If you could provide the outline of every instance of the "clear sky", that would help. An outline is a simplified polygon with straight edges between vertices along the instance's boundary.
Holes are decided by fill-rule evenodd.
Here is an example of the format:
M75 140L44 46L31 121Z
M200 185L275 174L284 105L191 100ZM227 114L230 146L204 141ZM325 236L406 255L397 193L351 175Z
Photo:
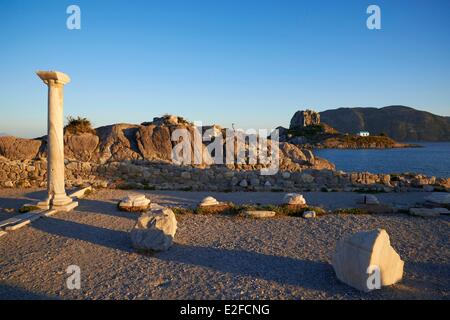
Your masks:
M67 72L73 81L65 87L65 115L88 117L96 127L117 122L140 123L166 113L181 115L189 119L229 126L233 123L242 128L271 128L281 125L287 126L295 110L310 108L320 111L332 108L364 106L378 107L396 104L401 104L443 115L450 116L450 0L391 0L387 1L341 0L326 1L204 0L160 1L152 0L24 1L0 0L0 131L23 137L35 137L46 133L46 87L33 72L46 69ZM381 7L382 30L370 30L366 28L367 8L372 3ZM68 30L66 26L66 9L71 3L81 7L81 30Z

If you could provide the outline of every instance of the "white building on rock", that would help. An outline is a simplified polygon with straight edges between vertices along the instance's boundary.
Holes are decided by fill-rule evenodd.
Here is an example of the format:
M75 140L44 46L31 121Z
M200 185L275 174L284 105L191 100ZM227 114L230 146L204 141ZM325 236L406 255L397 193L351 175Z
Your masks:
M359 131L357 134L358 136L365 137L369 136L371 134L367 131Z

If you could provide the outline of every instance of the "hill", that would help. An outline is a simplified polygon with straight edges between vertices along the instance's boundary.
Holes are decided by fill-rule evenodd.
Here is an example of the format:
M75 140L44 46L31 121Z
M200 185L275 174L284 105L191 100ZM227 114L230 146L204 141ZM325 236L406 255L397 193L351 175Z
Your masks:
M313 148L330 148L353 149L370 149L375 148L379 149L390 148L394 148L415 147L417 145L399 143L389 137L385 134L375 134L368 136L361 136L347 132L341 132L328 124L321 122L321 114L312 110L299 110L293 116L291 120L289 129L281 127L278 127L280 134L280 141L285 141L300 147Z
M450 117L439 116L428 112L418 110L404 106L390 106L381 108L342 108L324 111L319 114L322 122L327 124L341 132L354 133L361 131L368 131L375 136L382 133L398 141L450 141Z

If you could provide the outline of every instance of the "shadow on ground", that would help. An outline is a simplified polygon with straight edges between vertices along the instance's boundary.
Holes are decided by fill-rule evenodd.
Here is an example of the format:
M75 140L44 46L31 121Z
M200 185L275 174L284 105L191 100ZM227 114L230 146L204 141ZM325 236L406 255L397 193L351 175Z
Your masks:
M44 189L44 190L35 191L27 193L24 196L30 200L38 201L42 201L42 200L47 198L48 192L47 194L47 190Z
M0 300L55 300L58 298L51 296L44 294L31 292L20 287L3 283L0 283Z
M222 249L179 244L175 244L168 251L159 253L153 257L157 259L213 269L215 271L235 274L237 276L250 277L273 281L283 285L292 285L317 290L327 290L330 294L347 290L348 288L338 282L334 275L333 267L327 262L295 259L289 257L268 255L250 251ZM330 287L333 287L332 292L330 292Z
M103 246L109 248L126 252L132 252L131 242L130 240L129 233L125 231L114 230L71 221L48 217L37 221L33 224L33 228L51 234L67 238L89 242L93 244Z
M84 198L77 200L79 204L75 211L80 212L100 214L116 217L124 218L128 219L135 220L139 217L139 213L132 213L119 210L117 205L118 201L93 200Z

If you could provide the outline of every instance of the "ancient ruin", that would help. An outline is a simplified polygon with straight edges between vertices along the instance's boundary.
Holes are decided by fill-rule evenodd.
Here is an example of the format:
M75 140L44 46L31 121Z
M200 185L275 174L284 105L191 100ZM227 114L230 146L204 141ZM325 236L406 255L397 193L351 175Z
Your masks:
M397 253L391 246L389 236L383 228L366 232L359 232L340 240L337 245L333 258L333 267L339 280L359 290L367 292L375 289L379 289L383 286L388 286L394 284L402 279L404 262ZM374 287L371 286L371 276L380 277L379 279L373 279L379 281L379 287L376 286L376 281Z
M69 76L63 73L55 71L38 71L37 74L48 87L48 127L47 146L47 185L48 197L43 201L38 203L38 207L49 209L49 208L67 211L75 208L78 204L68 197L65 190L64 161L63 119L63 89L64 85L70 82Z

